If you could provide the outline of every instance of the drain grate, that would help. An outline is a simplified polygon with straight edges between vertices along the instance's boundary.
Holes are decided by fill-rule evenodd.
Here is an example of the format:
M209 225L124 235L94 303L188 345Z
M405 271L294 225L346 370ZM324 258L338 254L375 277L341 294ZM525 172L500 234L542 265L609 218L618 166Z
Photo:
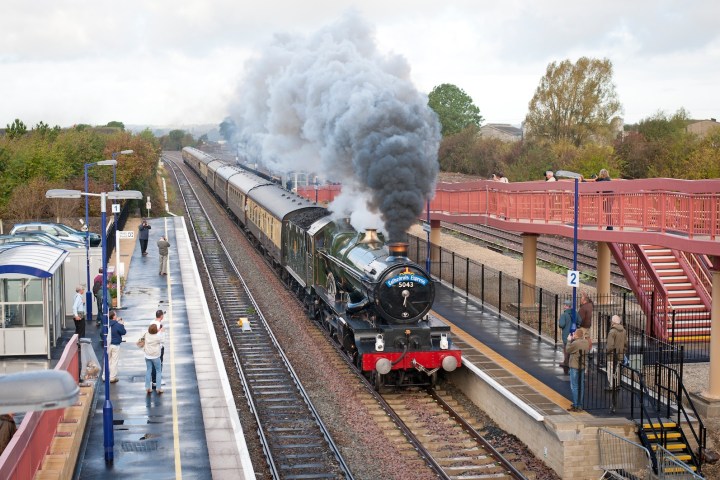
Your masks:
M155 440L151 440L147 441L125 441L121 442L121 447L124 452L144 452L157 451L158 447L159 441Z

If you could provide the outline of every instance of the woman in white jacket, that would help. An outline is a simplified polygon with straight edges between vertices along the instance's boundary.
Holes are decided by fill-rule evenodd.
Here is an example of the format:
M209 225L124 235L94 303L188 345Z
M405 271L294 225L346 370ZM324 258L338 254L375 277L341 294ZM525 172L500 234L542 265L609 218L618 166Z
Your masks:
M158 333L157 324L153 323L148 327L148 332L144 335L145 341L143 349L145 356L146 365L145 388L148 396L152 393L151 382L152 369L154 365L157 375L156 380L158 388L162 385L162 366L160 361L162 341L161 337ZM163 394L163 389L157 388L157 395Z

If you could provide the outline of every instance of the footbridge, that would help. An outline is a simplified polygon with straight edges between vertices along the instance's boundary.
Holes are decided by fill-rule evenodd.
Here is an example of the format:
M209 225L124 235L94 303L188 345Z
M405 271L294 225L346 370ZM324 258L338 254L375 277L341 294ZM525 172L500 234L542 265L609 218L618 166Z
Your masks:
M710 328L720 323L720 300L713 303L712 298L720 299L720 180L683 180L662 178L603 182L579 182L573 181L503 183L483 180L463 183L438 183L434 196L420 217L430 223L430 243L440 245L440 221L469 224L482 224L524 234L523 283L535 286L537 239L539 235L558 235L597 243L597 260L598 296L610 294L610 267L612 254L651 321L649 326L657 336L672 341L710 341L711 363L709 395L720 399L720 328ZM298 194L320 203L328 203L341 191L341 185L298 187ZM691 324L685 316L693 312Z

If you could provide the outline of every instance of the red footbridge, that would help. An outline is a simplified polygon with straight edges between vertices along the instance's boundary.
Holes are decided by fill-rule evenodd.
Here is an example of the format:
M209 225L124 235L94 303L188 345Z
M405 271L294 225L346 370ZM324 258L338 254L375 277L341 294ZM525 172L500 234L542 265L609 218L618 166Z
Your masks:
M529 236L556 235L573 238L577 226L577 239L598 242L598 279L609 266L609 253L605 263L603 252L609 251L621 269L642 307L667 339L682 341L710 341L712 318L720 322L720 305L712 306L713 288L720 292L720 180L683 180L659 178L638 180L619 180L608 182L577 182L573 181L503 183L483 180L463 183L438 183L434 197L420 218L430 221L433 230L439 227L441 221L468 224L483 224ZM298 187L298 194L321 203L329 203L341 191L342 185ZM526 250L523 255L534 261L535 249ZM609 292L609 285L598 285L598 292ZM534 283L534 279L522 278L525 282Z

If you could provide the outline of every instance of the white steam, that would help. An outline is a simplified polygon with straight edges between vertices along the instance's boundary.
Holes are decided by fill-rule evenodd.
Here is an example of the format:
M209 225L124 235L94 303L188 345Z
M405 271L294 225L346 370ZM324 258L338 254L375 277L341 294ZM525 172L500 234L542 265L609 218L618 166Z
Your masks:
M319 173L321 180L329 179L343 183L343 195L329 207L340 216L353 216L352 224L358 231L383 225L391 240L398 240L421 213L425 202L433 193L438 169L437 154L440 138L440 128L435 114L427 105L427 97L416 90L409 79L409 67L403 56L383 55L377 51L371 27L353 12L309 37L278 34L260 56L249 61L231 115L238 127L238 140L248 162L265 164L272 171L303 171ZM376 220L368 220L366 213L374 214Z

